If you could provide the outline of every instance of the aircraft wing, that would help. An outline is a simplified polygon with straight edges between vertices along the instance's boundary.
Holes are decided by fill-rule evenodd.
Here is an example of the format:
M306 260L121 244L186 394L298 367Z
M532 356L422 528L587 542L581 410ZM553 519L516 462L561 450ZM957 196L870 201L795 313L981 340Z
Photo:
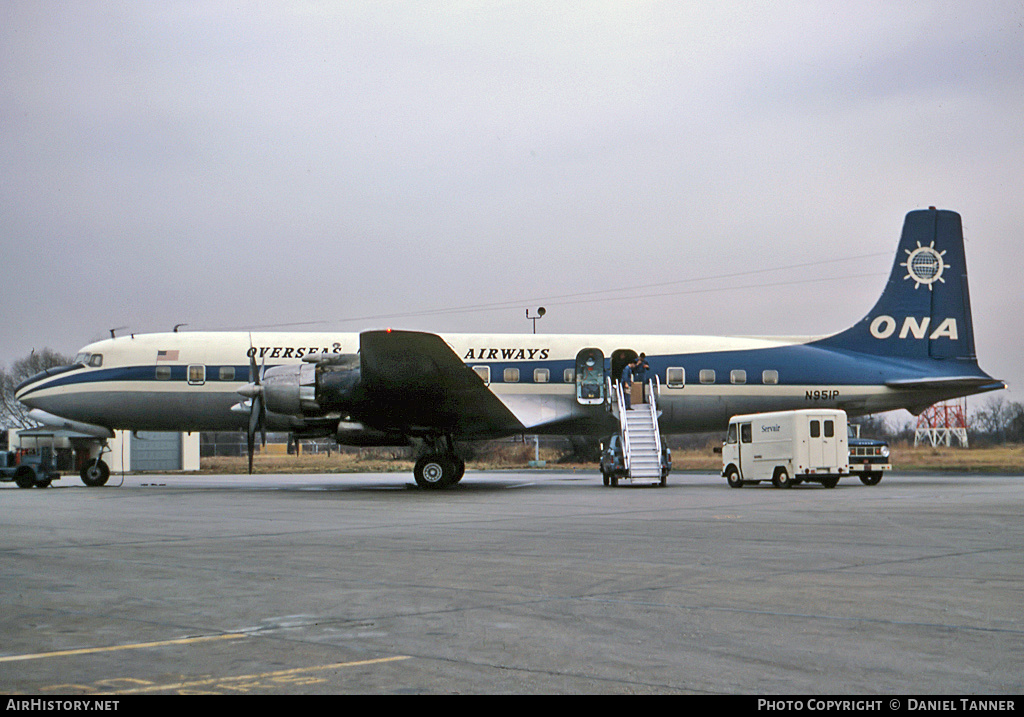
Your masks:
M360 359L364 397L359 419L380 428L412 434L451 433L461 437L485 436L523 432L524 426L486 386L478 374L468 367L441 337L428 333L389 330L364 332L360 336Z

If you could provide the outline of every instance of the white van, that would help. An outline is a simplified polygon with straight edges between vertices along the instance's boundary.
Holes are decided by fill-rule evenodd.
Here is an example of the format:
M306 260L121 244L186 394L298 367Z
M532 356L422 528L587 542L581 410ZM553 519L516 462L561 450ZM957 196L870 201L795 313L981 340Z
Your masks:
M829 488L834 487L842 476L850 473L847 431L847 417L844 411L827 409L807 409L802 410L734 416L730 421L726 441L723 447L723 474L731 487L739 488L745 484L771 480L776 487L783 488L805 482L817 482Z

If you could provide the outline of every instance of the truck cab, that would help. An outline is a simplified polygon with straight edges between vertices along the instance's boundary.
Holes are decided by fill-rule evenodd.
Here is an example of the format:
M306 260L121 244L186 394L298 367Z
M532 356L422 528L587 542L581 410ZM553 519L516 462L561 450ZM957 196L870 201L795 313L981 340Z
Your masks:
M849 461L851 475L857 475L864 484L870 486L877 485L882 479L884 472L892 469L889 445L885 440L866 438L860 436L860 425L851 423L848 427Z

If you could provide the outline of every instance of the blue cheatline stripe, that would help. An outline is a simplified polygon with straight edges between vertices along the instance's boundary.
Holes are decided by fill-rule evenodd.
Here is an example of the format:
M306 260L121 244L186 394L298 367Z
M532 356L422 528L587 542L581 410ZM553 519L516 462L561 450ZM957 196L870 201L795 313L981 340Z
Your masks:
M715 352L647 356L651 369L649 374L665 378L667 368L681 367L686 371L686 384L697 384L700 370L709 369L716 371L716 384L728 384L731 370L746 370L748 384L760 384L763 370L778 371L778 385L879 385L892 380L949 376L986 376L973 361L892 358L811 344L798 344L789 346ZM40 390L73 385L110 382L187 382L188 365L170 364L170 379L156 379L157 364L93 369L39 377L37 386L28 385L21 398ZM492 384L502 384L505 368L517 368L520 372L520 383L540 383L563 384L564 370L575 369L575 360L554 359L543 361L467 361L466 366L490 366ZM220 368L234 368L234 379L222 383L248 382L249 365L206 365L206 383L218 383ZM533 372L539 368L549 369L549 382L533 382Z

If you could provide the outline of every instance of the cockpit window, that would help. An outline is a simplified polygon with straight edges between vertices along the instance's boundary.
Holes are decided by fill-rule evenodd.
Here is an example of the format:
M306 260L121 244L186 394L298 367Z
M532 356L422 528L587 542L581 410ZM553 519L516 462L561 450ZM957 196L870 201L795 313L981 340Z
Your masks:
M73 363L77 365L78 364L94 367L101 367L103 363L103 354L91 354L87 352L83 352L76 355Z

